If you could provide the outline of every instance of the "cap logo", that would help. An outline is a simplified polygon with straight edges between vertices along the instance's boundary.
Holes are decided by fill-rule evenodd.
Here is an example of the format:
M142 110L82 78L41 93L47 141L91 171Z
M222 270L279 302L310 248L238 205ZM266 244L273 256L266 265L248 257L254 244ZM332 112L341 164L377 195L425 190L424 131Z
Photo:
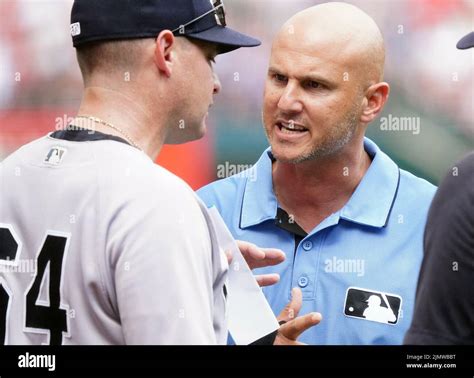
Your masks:
M72 37L77 36L81 34L81 29L80 24L81 23L77 22L70 25L71 35Z

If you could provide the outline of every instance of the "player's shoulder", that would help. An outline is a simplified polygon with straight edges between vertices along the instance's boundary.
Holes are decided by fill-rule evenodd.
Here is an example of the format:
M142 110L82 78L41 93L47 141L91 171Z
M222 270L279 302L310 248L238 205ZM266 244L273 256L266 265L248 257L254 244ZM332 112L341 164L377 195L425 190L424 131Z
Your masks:
M18 165L27 161L31 156L35 155L40 151L45 140L46 136L34 140L23 145L16 150L9 154L2 162L3 167L13 164Z
M142 196L146 198L152 197L162 201L176 200L179 207L179 198L191 198L195 199L195 194L186 182L166 169L154 163L145 153L129 147L125 146L121 150L115 149L108 151L107 157L104 157L98 160L99 169L98 173L101 189L106 192L112 192L117 196L124 198Z

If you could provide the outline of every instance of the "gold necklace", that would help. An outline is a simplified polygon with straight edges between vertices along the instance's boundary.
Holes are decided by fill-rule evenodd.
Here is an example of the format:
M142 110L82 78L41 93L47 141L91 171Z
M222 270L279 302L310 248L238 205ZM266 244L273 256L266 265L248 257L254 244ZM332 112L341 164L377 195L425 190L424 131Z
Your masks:
M125 131L118 127L99 118L87 115L79 115L74 118L79 119L87 119L100 124L111 128L120 133L125 138L127 142L137 149L142 150L134 140Z

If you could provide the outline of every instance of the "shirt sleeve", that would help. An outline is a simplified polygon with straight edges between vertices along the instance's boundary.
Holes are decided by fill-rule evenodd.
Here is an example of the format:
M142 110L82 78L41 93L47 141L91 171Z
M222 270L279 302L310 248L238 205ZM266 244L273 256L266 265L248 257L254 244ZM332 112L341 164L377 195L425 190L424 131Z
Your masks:
M112 277L115 281L115 296L124 338L126 344L216 344L216 336L213 324L213 272L210 235L202 212L191 190L174 189L171 193L160 193L133 199L122 208L115 218L109 245L111 260Z
M418 283L414 316L412 324L405 338L405 344L474 344L474 182L474 153L470 155L454 167L441 184L430 209L424 239L424 257Z

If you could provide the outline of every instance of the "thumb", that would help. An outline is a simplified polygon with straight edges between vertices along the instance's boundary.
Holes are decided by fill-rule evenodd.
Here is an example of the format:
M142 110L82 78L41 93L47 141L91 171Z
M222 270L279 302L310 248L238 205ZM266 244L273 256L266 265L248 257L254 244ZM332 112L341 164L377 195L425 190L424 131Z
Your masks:
M278 331L288 339L292 340L296 340L302 333L311 327L317 325L321 321L322 317L320 313L311 313L298 317L290 322L283 324Z

